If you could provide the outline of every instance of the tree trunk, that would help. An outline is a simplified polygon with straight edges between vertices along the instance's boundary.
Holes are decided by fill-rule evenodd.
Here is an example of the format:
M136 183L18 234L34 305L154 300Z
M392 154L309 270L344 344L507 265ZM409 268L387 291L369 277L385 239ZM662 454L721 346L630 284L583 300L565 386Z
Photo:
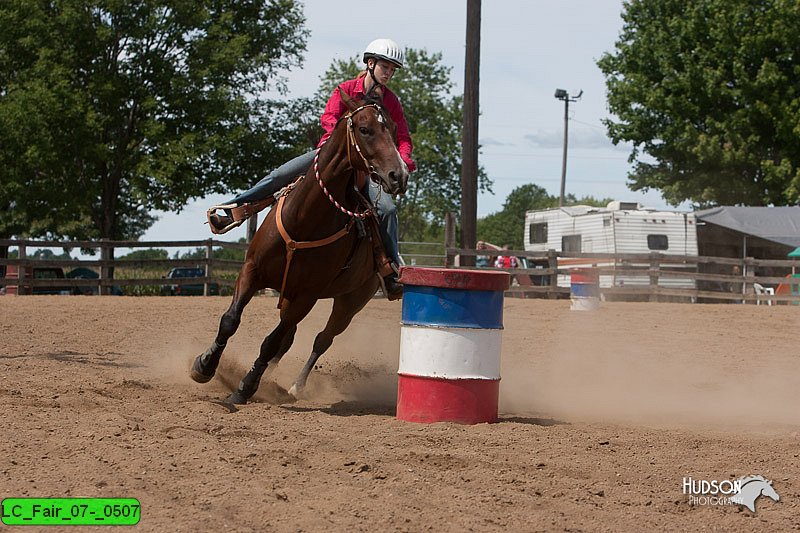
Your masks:
M106 174L106 178L103 182L103 194L101 202L101 214L102 218L100 226L101 232L101 239L115 240L117 237L117 226L118 220L117 209L116 211L121 180L121 176L117 168L111 172ZM109 267L107 271L109 280L114 278L114 267ZM114 256L114 251L111 247L108 251L107 260L113 260Z

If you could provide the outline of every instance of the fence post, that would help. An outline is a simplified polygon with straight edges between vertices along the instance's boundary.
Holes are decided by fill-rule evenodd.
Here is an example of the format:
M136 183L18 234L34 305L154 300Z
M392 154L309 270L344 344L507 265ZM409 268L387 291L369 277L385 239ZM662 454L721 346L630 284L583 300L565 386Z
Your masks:
M17 272L18 272L17 276L18 280L17 289L17 296L27 294L27 289L24 284L25 276L25 270L24 262L27 258L26 249L26 245L20 244L18 248L18 258L20 259L20 263Z
M258 214L256 213L247 219L246 241L249 245L251 243L255 235L258 228Z
M206 244L206 255L205 274L206 280L204 284L204 288L203 292L204 296L210 296L210 286L208 278L212 277L212 266L213 252L212 239L207 239ZM249 231L249 225L248 228Z
M742 303L745 304L749 303L747 299L748 294L755 294L755 289L753 285L755 274L755 265L753 264L754 258L750 257L744 258L742 271L744 277L742 285ZM753 302L757 305L757 300Z
M553 249L549 249L547 253L548 267L553 273L549 277L549 290L546 296L550 299L554 299L557 298L558 280L558 253Z
M649 299L650 302L659 302L658 288L660 260L660 254L657 252L650 252L649 273L649 288L650 292Z
M108 239L101 239L100 242L101 257L100 278L100 282L99 295L109 295L111 292L111 284L106 282L108 280L113 278L113 270L110 264L113 259L113 245L111 245Z
M445 252L446 256L445 261L445 267L448 268L455 266L455 255L450 252L456 245L456 230L455 217L453 213L449 212L445 216Z

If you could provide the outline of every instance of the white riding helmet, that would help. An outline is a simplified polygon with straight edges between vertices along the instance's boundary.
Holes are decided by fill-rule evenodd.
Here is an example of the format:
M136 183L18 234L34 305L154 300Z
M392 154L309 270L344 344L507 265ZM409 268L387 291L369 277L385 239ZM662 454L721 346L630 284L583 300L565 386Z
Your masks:
M365 64L369 58L384 59L394 64L398 67L404 67L404 52L396 42L390 39L384 38L373 40L369 44L363 54L363 60Z

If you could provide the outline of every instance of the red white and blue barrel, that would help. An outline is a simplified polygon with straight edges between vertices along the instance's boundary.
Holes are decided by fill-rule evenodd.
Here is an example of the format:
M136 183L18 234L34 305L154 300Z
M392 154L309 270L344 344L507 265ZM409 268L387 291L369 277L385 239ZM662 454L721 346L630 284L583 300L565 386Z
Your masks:
M600 295L599 286L599 279L596 269L586 268L584 269L573 269L571 272L570 293L571 305L571 310L578 311L589 311L599 309L599 299Z
M447 421L468 424L496 422L498 410L504 291L510 287L510 276L507 272L407 267L402 269L403 296L397 410L397 418L406 421L428 423Z

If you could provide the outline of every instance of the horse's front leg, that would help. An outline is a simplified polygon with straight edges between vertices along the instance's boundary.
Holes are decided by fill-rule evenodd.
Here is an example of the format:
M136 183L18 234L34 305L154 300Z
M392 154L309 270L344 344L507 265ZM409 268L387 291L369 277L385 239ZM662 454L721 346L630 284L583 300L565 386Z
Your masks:
M259 354L250 370L240 382L237 390L229 395L225 401L236 404L245 404L256 392L264 375L272 372L293 343L297 327L296 325L283 335L279 350L274 356L269 356L273 351L273 346L278 345L278 340L281 336L280 325L263 340Z
M316 336L310 356L288 393L296 398L302 393L306 385L308 377L321 355L332 345L334 338L347 328L356 314L368 303L377 290L379 281L375 277L374 280L366 283L355 291L335 297L332 312L324 329Z
M222 315L217 335L215 339L207 350L196 358L190 371L191 378L198 383L205 383L211 380L214 376L222 354L230 337L237 331L241 321L241 316L245 307L249 302L256 290L254 270L245 264L237 280L233 298L228 310Z
M256 393L263 375L268 367L277 365L281 358L292 345L297 328L297 324L310 312L317 300L306 302L301 300L292 301L287 311L281 313L281 319L278 325L262 342L258 358L254 362L250 370L239 383L238 389L229 395L225 401L236 404L244 404Z

